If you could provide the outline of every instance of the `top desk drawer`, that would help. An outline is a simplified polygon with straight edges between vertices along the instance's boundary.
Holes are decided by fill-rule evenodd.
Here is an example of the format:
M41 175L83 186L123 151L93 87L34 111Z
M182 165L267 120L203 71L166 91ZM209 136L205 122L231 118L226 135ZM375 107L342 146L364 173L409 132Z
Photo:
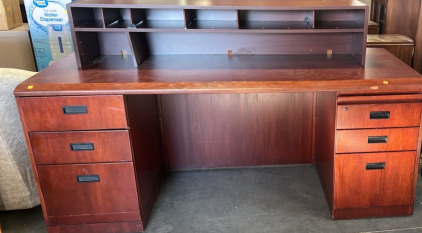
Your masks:
M403 103L381 104L346 104L338 105L337 114L337 129L371 128L403 127L416 127L420 125L421 111L421 103L417 102L410 103Z
M127 123L123 96L119 95L113 96L83 96L61 97L30 97L20 98L19 101L22 111L24 121L28 131L50 131L73 130L113 129L118 129L127 128Z

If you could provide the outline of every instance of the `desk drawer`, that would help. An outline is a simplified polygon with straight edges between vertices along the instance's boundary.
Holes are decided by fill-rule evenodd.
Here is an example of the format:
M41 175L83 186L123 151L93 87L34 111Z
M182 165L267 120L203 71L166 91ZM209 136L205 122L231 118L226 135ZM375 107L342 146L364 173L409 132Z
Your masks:
M72 224L95 223L127 221L134 221L140 219L139 203L136 188L133 165L130 161L125 163L94 164L90 165L58 165L38 166L37 169L45 203L47 207L48 220L47 224L51 225L62 224Z
M127 128L125 109L123 96L117 95L115 96L84 96L62 97L29 97L20 99L20 103L22 110L25 123L29 132L36 131L52 131L75 130L110 129L118 129Z
M335 187L334 196L335 194L334 208L357 208L407 205L411 204L412 191L415 167L416 156L416 152L392 152L388 153L378 153L350 154L336 155L334 186Z
M103 162L132 161L132 156L128 131L126 130L111 130L107 131L79 131L57 132L34 132L29 134L35 160L37 165L44 164L88 163Z
M396 104L360 104L338 105L337 114L337 129L371 128L403 127L418 127L420 123L421 113L421 103L398 103Z
M336 153L344 153L367 152L401 151L404 150L412 150L416 151L418 138L419 128L415 127L411 128L367 129L363 130L338 130L336 137Z

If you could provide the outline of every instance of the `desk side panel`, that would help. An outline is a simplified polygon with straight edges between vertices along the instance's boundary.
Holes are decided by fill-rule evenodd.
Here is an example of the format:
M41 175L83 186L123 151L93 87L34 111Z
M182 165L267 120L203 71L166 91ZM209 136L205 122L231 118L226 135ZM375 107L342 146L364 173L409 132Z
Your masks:
M317 92L316 111L315 140L315 158L316 166L323 189L330 209L333 207L334 177L334 152L335 138L336 106L336 92Z
M126 108L129 126L129 131L133 154L133 159L135 166L135 175L137 179L137 183L141 209L141 218L145 228L150 213L153 206L163 172L164 165L163 161L160 119L158 107L157 96L155 95L126 95L125 100Z
M181 170L224 167L293 164L312 163L312 128L313 114L312 110L313 98L313 93L256 93L254 94L237 94L165 95L161 96L164 126L166 134L167 153L170 170Z
M27 124L24 120L26 116L25 113L22 108L22 99L24 99L20 97L16 97L16 101L18 109L23 130L23 134L24 134L29 157L30 158L31 166L34 177L36 183L38 194L43 212L44 221L47 222L48 220L48 214L46 210L46 207L44 197L42 194L42 188L40 184L40 181L33 152L31 143L29 135L29 128Z

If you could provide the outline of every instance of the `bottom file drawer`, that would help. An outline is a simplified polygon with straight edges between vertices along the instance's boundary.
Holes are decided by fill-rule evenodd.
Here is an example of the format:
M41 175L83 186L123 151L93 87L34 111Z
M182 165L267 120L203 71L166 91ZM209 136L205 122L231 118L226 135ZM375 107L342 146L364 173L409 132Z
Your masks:
M412 190L414 178L416 156L416 152L375 153L355 154L348 154L336 155L335 163L334 208L338 209L343 208L358 208L388 206L392 206L407 205L411 204Z
M37 167L40 182L47 211L49 225L64 224L76 224L105 222L128 221L140 220L140 213L133 166L132 162L125 162L123 163L97 164L81 165L55 165L41 166Z

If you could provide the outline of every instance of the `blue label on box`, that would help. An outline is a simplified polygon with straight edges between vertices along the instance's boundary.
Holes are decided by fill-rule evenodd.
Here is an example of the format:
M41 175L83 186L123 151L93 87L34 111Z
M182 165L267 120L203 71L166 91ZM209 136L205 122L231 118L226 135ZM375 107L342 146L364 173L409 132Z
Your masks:
M39 71L44 69L54 62L59 60L66 56L73 51L73 47L69 25L66 4L72 1L70 0L25 0L25 4L33 47L37 65Z
M35 6L41 8L46 7L48 4L48 0L33 0L34 7Z

